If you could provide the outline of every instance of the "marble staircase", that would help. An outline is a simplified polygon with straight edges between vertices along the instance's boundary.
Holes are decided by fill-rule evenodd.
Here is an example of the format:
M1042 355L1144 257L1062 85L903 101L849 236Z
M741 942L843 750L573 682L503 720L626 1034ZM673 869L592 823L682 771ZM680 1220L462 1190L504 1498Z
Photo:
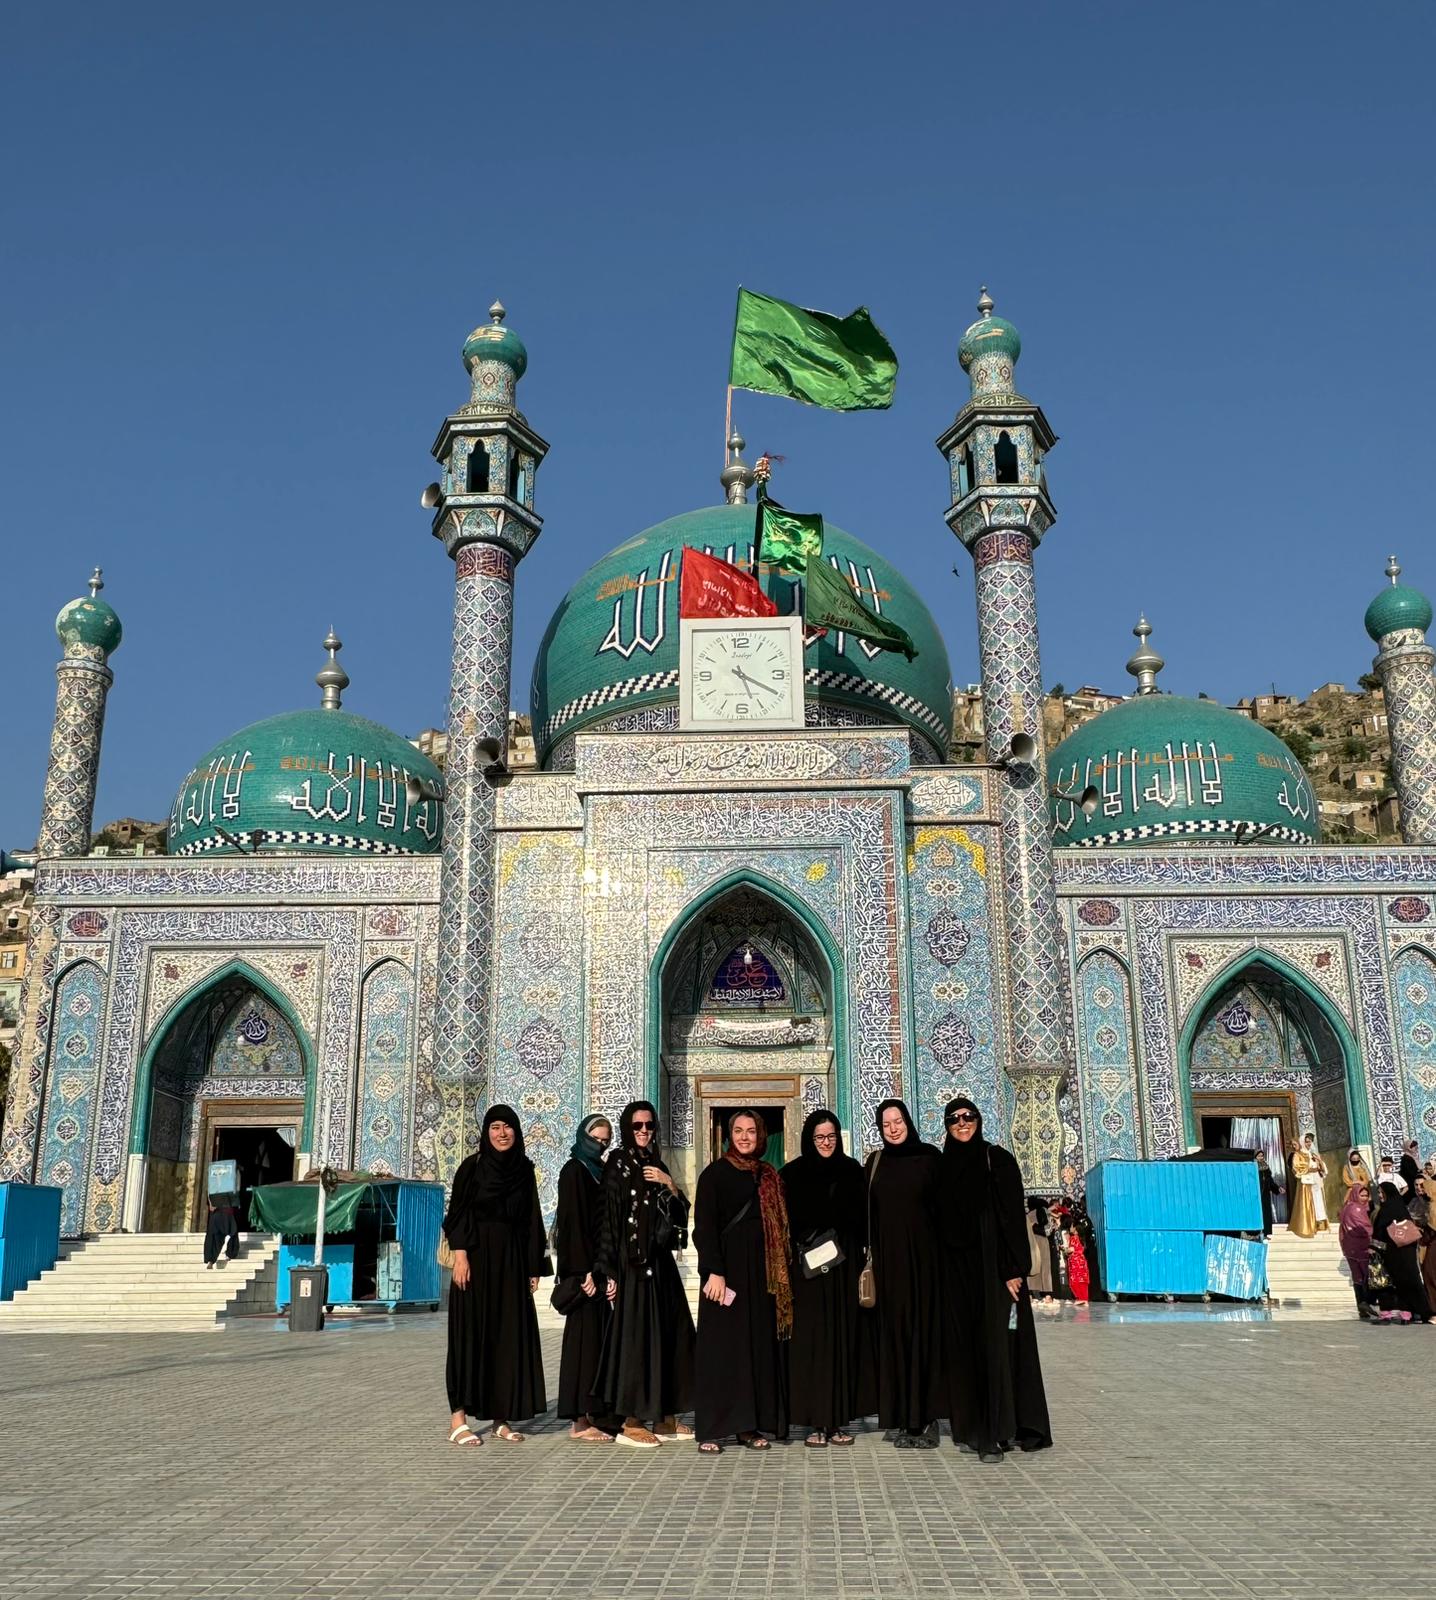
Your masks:
M1349 1270L1343 1257L1335 1227L1308 1240L1291 1233L1284 1225L1277 1225L1268 1244L1268 1281L1271 1299L1283 1310L1296 1310L1312 1315L1355 1318L1356 1311Z

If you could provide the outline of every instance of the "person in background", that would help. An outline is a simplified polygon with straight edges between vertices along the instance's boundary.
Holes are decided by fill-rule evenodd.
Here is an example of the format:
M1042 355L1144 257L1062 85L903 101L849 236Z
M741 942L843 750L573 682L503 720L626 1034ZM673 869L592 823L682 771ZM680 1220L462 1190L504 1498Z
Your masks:
M1308 1133L1304 1140L1304 1151L1309 1165L1307 1175L1302 1181L1310 1188L1317 1232L1329 1231L1329 1221L1325 1197L1325 1181L1328 1170L1325 1162L1318 1149L1314 1133Z
M483 1443L482 1434L468 1426L468 1416L493 1418L493 1437L509 1444L521 1444L526 1437L510 1425L515 1420L539 1416L547 1407L539 1332L533 1298L540 1277L550 1270L545 1254L545 1235L534 1167L526 1154L519 1116L507 1105L495 1105L485 1113L478 1152L465 1159L456 1171L443 1230L454 1256L448 1323L447 1385L451 1414L450 1444L473 1447Z
M599 1204L604 1169L603 1159L612 1138L612 1124L602 1115L590 1115L579 1124L569 1158L559 1173L554 1237L556 1297L565 1292L573 1302L564 1317L557 1414L571 1422L570 1437L581 1442L611 1443L623 1419L592 1415L591 1394L611 1313L610 1301L617 1288L596 1266Z
M1377 1313L1370 1286L1370 1262L1373 1240L1373 1226L1370 1210L1370 1187L1359 1183L1349 1190L1339 1218L1339 1237L1341 1249L1350 1270L1358 1314L1363 1320L1369 1320Z
M1317 1229L1313 1189L1319 1189L1320 1179L1315 1175L1310 1161L1300 1140L1293 1138L1289 1163L1289 1211L1288 1230L1299 1237L1309 1239L1314 1237Z
M1408 1187L1407 1181L1399 1175L1396 1169L1394 1158L1386 1155L1380 1158L1378 1171L1374 1181L1373 1196L1379 1199L1380 1187L1386 1184L1392 1184L1404 1193Z
M1257 1167L1263 1219L1263 1238L1270 1238L1274 1228L1274 1201L1276 1196L1282 1193L1282 1189L1275 1179L1264 1151L1258 1150L1255 1157L1255 1163Z
M1412 1228L1405 1199L1394 1183L1382 1183L1380 1192L1381 1198L1374 1220L1374 1238L1383 1245L1384 1262L1403 1321L1431 1322L1431 1311L1422 1279L1418 1258L1418 1245L1414 1238L1404 1243L1398 1235Z
M206 1268L211 1269L217 1265L223 1266L226 1259L232 1260L238 1255L240 1246L237 1215L232 1195L223 1194L207 1197L208 1210L203 1249L203 1257Z
M1413 1187L1421 1174L1421 1167L1419 1159L1419 1143L1414 1139L1407 1142L1403 1148L1398 1168L1398 1172L1409 1192Z
M1049 1237L1049 1215L1046 1203L1040 1199L1033 1199L1028 1202L1026 1214L1031 1263L1028 1279L1030 1293L1050 1302L1053 1292L1052 1254Z
M1361 1149L1353 1147L1349 1152L1347 1159L1343 1166L1342 1178L1345 1193L1349 1194L1350 1190L1359 1185L1364 1185L1371 1189L1373 1180Z
M1416 1219L1422 1230L1422 1277L1429 1305L1436 1311L1436 1158L1430 1158L1424 1165L1417 1187L1425 1203L1425 1215Z

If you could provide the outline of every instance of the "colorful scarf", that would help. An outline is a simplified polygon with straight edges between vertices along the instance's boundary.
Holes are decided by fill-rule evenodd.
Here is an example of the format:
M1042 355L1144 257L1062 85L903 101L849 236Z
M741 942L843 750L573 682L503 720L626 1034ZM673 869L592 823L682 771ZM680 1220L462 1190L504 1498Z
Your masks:
M739 1170L756 1176L765 1251L766 1287L775 1300L779 1340L787 1340L792 1336L793 1305L788 1256L790 1244L789 1222L783 1186L776 1169L756 1155L744 1157L730 1147L723 1158ZM766 1128L760 1116L747 1112L758 1124L758 1149L765 1148Z

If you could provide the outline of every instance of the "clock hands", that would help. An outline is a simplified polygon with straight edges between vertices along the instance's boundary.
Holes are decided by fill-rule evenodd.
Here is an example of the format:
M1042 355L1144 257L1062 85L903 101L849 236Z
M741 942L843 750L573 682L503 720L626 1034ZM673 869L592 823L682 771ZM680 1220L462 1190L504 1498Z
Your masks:
M760 689L775 695L778 691L769 685L761 683L748 677L736 664L732 669L734 676L738 678L741 683L753 689Z

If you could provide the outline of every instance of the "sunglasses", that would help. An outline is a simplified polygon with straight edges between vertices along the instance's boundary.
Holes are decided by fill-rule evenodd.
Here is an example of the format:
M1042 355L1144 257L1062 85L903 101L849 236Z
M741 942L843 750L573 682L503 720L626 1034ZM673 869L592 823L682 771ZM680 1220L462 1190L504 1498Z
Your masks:
M635 1120L631 1125L634 1130L638 1130L643 1129L652 1130L656 1125L653 1120Z
M953 1114L947 1121L948 1126L960 1124L972 1124L977 1122L978 1118L973 1112L960 1111Z

